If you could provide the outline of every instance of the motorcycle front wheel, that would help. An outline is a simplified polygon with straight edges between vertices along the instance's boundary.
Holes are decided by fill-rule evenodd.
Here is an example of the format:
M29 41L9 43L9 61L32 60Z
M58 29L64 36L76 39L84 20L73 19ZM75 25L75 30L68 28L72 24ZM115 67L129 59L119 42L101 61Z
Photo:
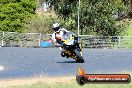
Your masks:
M79 50L75 49L74 52L77 58L76 61L79 63L84 63L84 60L82 56L81 55Z

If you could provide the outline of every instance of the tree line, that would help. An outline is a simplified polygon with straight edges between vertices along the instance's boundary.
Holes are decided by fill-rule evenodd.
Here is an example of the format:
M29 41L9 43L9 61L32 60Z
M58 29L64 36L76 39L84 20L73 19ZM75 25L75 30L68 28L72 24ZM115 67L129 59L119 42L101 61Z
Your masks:
M132 17L132 0L80 0L81 1L80 10L80 34L92 34L96 35L111 36L120 35L125 31L124 26L126 26L122 24L118 24L117 21L118 20L125 18L125 17L130 18ZM69 21L67 20L72 19L73 20L71 24L72 28L71 26L72 29L77 29L77 12L78 2L79 0L45 0L47 1L52 4L50 5L55 7L54 8L54 9L56 13L60 18L66 20L64 21Z
M68 30L73 30L71 31L77 32L77 22L78 18L77 14L78 8L78 0L31 0L1 0L0 3L0 31L4 31L21 32L27 32L29 31L34 32L31 30L36 30L35 32L51 33L50 28L51 30L51 24L56 21L60 22L62 25L68 28ZM125 30L125 25L118 22L124 18L132 18L132 0L79 0L81 1L80 6L80 31L81 29L80 34L90 34L97 35L110 36L121 35ZM45 16L39 16L35 14L36 7L43 6L41 5L45 2L49 3L49 7L54 9L54 12L56 16L49 17Z

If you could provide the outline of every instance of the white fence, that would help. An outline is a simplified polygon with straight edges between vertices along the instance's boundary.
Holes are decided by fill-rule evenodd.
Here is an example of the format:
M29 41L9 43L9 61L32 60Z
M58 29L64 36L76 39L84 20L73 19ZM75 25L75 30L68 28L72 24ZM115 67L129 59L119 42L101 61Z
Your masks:
M85 36L81 37L83 44L82 42L83 46L83 47L88 48L132 48L132 36L90 36L92 37L88 36Z
M3 32L1 33L0 34L0 39L1 43L0 41L0 46L7 47L14 47L12 46L21 47L39 47L41 42L49 40L51 40L51 35L47 34L35 33L22 33L8 32Z
M6 32L0 32L0 46L5 47L41 47L40 45L41 43L46 41L51 40L51 34L47 34L35 33L22 33ZM88 48L132 48L132 36L83 36L79 38L83 41L82 42L83 47Z

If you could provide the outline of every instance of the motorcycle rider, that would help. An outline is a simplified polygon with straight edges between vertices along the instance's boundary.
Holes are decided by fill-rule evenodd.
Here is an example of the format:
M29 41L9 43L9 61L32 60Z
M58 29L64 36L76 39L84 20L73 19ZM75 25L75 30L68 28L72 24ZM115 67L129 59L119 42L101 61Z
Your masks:
M59 48L61 51L61 56L64 57L65 56L63 50L64 49L60 46L63 45L63 41L61 40L62 36L68 32L71 32L65 29L66 28L61 28L59 23L54 23L52 26L54 33L52 35L52 39L56 45L56 42L60 47ZM72 34L75 36L75 39L78 43L78 36L76 34ZM79 45L78 44L78 46L79 46Z
M68 32L70 32L64 28L61 28L59 23L54 23L52 26L54 33L52 35L52 40L57 43L60 44L62 43L61 39L64 34Z

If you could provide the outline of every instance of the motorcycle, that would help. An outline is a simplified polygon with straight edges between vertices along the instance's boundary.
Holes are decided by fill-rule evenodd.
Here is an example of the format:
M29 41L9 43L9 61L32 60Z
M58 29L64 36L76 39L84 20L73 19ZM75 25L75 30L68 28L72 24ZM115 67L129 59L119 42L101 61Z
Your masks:
M63 35L61 40L62 40L63 43L62 44L63 53L61 53L62 58L63 57L65 57L69 58L69 57L74 59L79 63L84 63L84 60L82 56L82 47L79 46L82 44L80 44L77 36L74 36L76 35L71 32L69 32Z

